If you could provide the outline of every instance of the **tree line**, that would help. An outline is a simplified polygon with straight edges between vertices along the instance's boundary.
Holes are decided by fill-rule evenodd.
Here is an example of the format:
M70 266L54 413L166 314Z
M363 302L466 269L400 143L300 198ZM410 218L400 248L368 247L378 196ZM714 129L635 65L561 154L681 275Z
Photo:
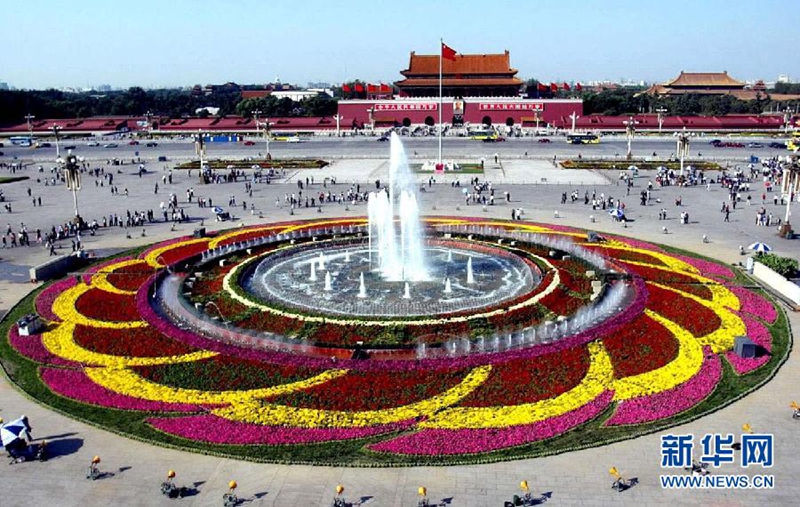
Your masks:
M140 87L132 87L126 90L100 93L94 92L74 93L51 89L45 90L0 90L0 123L11 124L23 121L26 115L30 114L40 119L86 118L96 116L140 116L149 112L155 116L164 116L175 118L194 116L196 110L205 107L219 108L218 116L237 114L250 117L252 110L261 110L264 116L321 116L334 114L336 110L336 101L326 96L314 97L297 103L287 98L279 99L272 97L242 100L239 90L216 90L210 94L194 94L191 90L179 89L165 89L145 90Z
M210 94L197 94L185 89L167 89L145 90L140 87L132 87L126 90L102 93L90 92L73 93L56 90L0 90L0 123L7 124L22 122L29 113L40 119L83 118L98 116L138 116L147 113L175 118L195 115L195 111L204 107L219 108L218 116L235 115L250 117L253 111L260 111L261 117L298 116L330 116L337 112L337 99L322 95L296 102L288 98L267 97L243 99L239 90L221 88ZM642 93L642 88L620 88L612 90L575 92L560 90L554 93L528 95L532 97L582 97L584 114L619 115L652 113L661 108L666 109L668 115L699 115L758 114L767 111L782 110L786 107L798 108L798 101L790 103L773 101L768 93L755 100L743 101L729 95L710 95L690 94L672 97L654 97ZM777 83L774 93L800 93L800 84ZM208 116L207 112L199 116Z

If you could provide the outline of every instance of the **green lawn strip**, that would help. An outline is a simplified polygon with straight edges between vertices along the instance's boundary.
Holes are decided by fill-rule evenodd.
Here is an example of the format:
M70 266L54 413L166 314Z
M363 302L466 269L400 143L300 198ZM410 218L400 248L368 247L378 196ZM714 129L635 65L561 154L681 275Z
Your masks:
M8 177L0 177L0 184L5 184L10 183L27 180L31 178L28 176L10 176Z
M627 170L628 167L635 166L640 170L653 170L661 167L665 167L672 170L680 171L680 161L660 160L653 161L637 160L604 160L582 159L578 160L570 159L560 163L561 167L567 169L596 169ZM685 161L684 166L691 166L696 169L704 171L717 170L723 170L722 166L715 162L699 161Z

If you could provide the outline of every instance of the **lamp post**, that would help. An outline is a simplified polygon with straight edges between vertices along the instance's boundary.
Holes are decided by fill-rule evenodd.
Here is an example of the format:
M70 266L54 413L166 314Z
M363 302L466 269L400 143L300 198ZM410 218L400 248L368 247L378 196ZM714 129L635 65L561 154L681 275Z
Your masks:
M263 112L260 110L254 110L250 112L252 113L254 117L256 129L256 135L258 135L259 129L259 115Z
M60 158L59 134L59 131L62 130L62 127L56 124L55 124L49 129L53 131L55 137L56 149L56 155L57 159Z
M266 147L266 159L271 161L270 148L270 133L269 129L270 123L268 117L265 122L258 123L257 126L263 126L264 130L265 141Z
M29 141L32 146L32 125L31 120L36 118L35 117L34 115L29 114L25 116L26 122L27 120L27 125L29 133Z
M195 142L196 153L199 157L199 167L200 181L204 183L204 156L206 152L206 148L202 130L199 129Z
M662 128L664 120L664 115L668 110L664 107L656 109L657 114L657 118L659 129L659 134L663 133L662 132Z
M336 121L336 137L340 137L340 121L345 118L341 115L338 114L333 117Z
M680 176L682 177L684 173L684 162L686 157L688 157L690 146L690 133L687 132L685 126L682 132L678 135L677 142L677 153L679 157L680 161Z
M59 163L64 163L64 171L67 189L71 191L73 196L75 219L76 224L80 227L82 220L79 214L77 192L81 187L81 179L78 162L79 162L78 158L69 149L66 159L59 159Z
M790 107L787 107L784 111L784 116L783 116L785 132L788 134L789 132L791 127L792 111Z
M635 126L638 122L635 121L633 116L630 116L628 120L622 123L626 126L627 148L627 153L626 157L628 161L632 160L632 142L636 132Z
M793 159L787 155L785 164L783 166L783 174L781 187L781 191L786 200L786 211L784 220L779 229L779 236L786 238L794 234L790 223L791 209L791 205L793 200L800 191L800 166L797 159Z
M153 115L152 114L149 110L145 113L145 120L147 123L147 132L149 136L152 136L152 123L151 119Z
M576 121L580 116L578 115L574 112L572 112L569 117L571 120L571 133L573 133L574 134L576 126ZM538 131L538 126L537 129Z

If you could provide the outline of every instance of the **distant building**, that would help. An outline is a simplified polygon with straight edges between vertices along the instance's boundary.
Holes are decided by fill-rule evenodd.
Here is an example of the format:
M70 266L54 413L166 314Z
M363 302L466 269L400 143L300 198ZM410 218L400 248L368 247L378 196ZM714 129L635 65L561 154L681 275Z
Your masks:
M450 97L518 97L523 81L516 77L518 70L511 67L509 52L505 50L504 54L475 54L465 55L457 54L454 60L442 59L442 95ZM400 72L405 79L394 83L400 91L400 97L433 97L439 95L439 73L440 55L421 55L411 52L408 68Z
M0 90L9 90L9 87L7 83L5 82L0 82Z
M767 85L762 80L756 81L752 86L747 87L746 83L735 79L729 76L726 71L719 73L688 73L682 71L678 77L666 83L652 86L642 93L654 96L669 97L689 94L710 95L729 95L741 100L767 99ZM794 100L800 99L800 95L786 94L768 94L772 99L777 101Z

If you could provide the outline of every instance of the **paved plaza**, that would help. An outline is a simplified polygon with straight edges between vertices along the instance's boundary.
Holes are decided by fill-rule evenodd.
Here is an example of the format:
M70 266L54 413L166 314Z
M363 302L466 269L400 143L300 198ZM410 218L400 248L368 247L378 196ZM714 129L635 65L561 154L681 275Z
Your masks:
M670 491L660 487L660 433L559 456L473 466L394 468L307 467L249 463L172 450L125 438L60 415L28 399L4 378L0 379L0 416L8 421L26 413L32 424L34 438L50 440L55 457L46 463L26 463L4 468L0 475L0 505L167 505L220 505L229 480L238 481L237 494L251 505L280 506L329 506L337 484L344 484L348 501L357 506L416 506L418 486L427 486L430 499L454 506L500 506L518 492L519 481L527 480L535 494L552 493L547 505L669 504L740 505L790 505L800 496L800 458L793 452L800 430L800 422L792 420L789 402L800 397L796 382L800 369L800 359L793 353L769 384L726 408L674 429L674 433L740 433L743 422L760 432L775 434L774 490ZM476 148L470 158L485 157L485 175L446 175L428 183L428 175L419 174L421 204L425 215L483 216L510 220L512 209L523 209L525 221L552 223L623 235L685 249L729 263L744 263L738 247L764 240L779 255L800 259L799 243L778 238L774 227L756 226L756 211L763 205L776 219L784 217L785 207L774 203L770 192L762 204L763 185L753 182L752 205L739 204L725 223L720 209L729 192L718 185L684 188L655 186L651 203L642 207L637 196L656 175L641 170L628 196L617 171L559 170L551 163L552 154L573 154L573 148L526 156L526 147L510 142L496 162L493 157L495 146ZM173 164L154 161L160 147L143 158L148 172L139 178L136 164L107 165L104 151L86 155L89 166L115 172L114 183L121 193L112 195L108 186L85 175L79 196L80 213L88 222L105 216L152 209L160 220L159 206L173 192L191 219L187 223L155 222L138 229L100 228L96 236L83 235L84 248L101 255L192 233L201 224L209 230L291 219L365 216L366 205L333 204L290 210L284 196L298 192L297 180L313 182L303 193L342 192L359 183L362 191L374 189L375 180L388 178L388 164L374 142L365 154L339 147L330 167L292 172L271 183L254 184L252 197L245 194L244 182L202 185L196 172L172 170L172 184L162 182ZM26 168L15 173L31 179L0 186L11 210L2 217L16 231L23 222L30 233L65 222L72 216L72 197L62 184L44 185L53 163L29 158ZM48 260L48 251L41 245L3 249L0 267L0 308L4 313L36 286L28 281L28 268ZM494 206L466 205L462 188L475 176L493 182L497 198ZM584 193L617 197L626 204L627 226L583 203ZM169 468L177 471L177 484L196 488L197 494L181 500L168 500L159 493L159 485ZM215 222L211 209L185 202L188 189L235 214L231 222ZM640 483L623 493L612 491L608 469L613 466ZM85 469L94 454L103 457L99 468L108 475L95 483L84 479ZM311 144L279 148L325 159L324 145ZM433 142L421 148L411 144L407 149L411 157L433 156ZM642 151L674 152L674 141L666 140ZM729 164L746 166L749 153L737 152L737 156L723 156ZM713 473L757 473L728 464ZM561 194L577 190L581 199L561 205ZM613 157L623 147L608 143L602 155ZM788 313L795 334L800 327L800 314ZM70 253L70 239L62 240L60 253ZM689 212L689 224L679 224L679 213ZM667 209L667 221L658 219L662 208ZM43 204L34 206L31 199L40 197ZM190 157L190 153L175 153L174 157ZM237 206L226 205L235 196ZM507 191L511 201L501 198Z

